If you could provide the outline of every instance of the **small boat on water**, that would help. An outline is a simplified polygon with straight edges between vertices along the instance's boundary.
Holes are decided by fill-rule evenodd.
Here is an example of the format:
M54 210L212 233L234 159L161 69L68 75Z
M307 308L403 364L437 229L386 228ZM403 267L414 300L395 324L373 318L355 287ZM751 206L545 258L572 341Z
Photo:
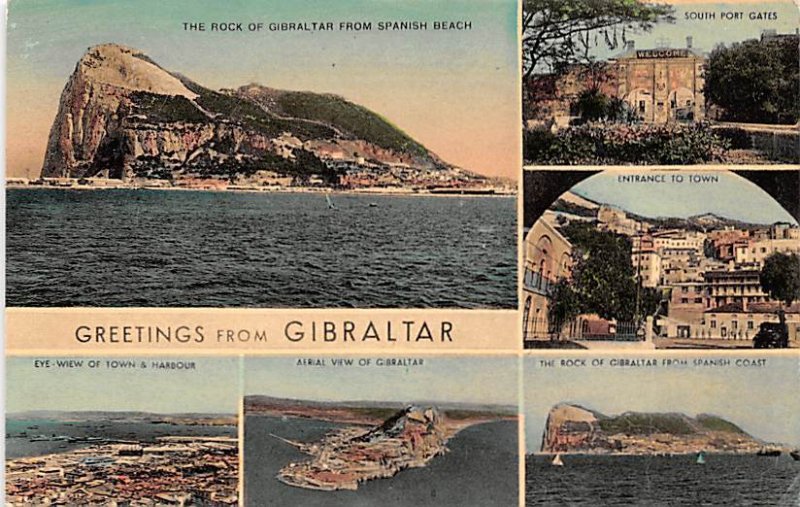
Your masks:
M780 449L772 448L762 448L755 454L758 456L774 457L779 456L783 453Z
M800 461L800 450L793 450L788 454L796 461Z
M552 466L564 466L564 464L561 458L561 454L559 453L557 454L556 454L551 463Z
M327 194L325 195L327 204L329 209L335 210L337 209L332 200L331 199L329 194Z
M371 207L378 207L378 204L375 202L370 202L368 206Z
M700 451L697 455L696 462L696 464L701 464L701 465L706 463L704 451Z

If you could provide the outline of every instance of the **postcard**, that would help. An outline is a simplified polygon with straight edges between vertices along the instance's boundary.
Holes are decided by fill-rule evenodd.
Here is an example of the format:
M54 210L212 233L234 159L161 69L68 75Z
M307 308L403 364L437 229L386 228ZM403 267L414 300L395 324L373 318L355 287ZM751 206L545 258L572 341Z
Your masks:
M800 231L800 17L795 0L335 0L173 0L13 0L7 7L4 338L6 373L4 492L7 505L355 506L688 505L795 505L799 497Z
M718 2L687 0L644 2L566 0L562 2L523 0L521 35L524 159L530 165L666 165L689 164L797 164L800 160L800 142L797 80L800 64L798 49L800 18L796 3L790 0L731 0Z
M570 348L630 350L684 348L798 348L800 328L800 171L758 171L638 169L615 168L604 171L525 171L525 243L522 326L526 348Z

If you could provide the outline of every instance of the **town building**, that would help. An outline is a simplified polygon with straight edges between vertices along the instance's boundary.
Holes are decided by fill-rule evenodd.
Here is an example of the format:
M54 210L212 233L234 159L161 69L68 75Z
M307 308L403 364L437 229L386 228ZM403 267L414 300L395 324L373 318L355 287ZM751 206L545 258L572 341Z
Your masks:
M752 340L758 331L761 324L766 322L773 323L779 323L778 311L780 306L778 302L751 303L747 309L736 303L723 305L713 309L706 310L702 327L698 337L709 339L744 340ZM800 303L796 303L789 307L784 309L790 342L800 340Z
M734 228L732 226L728 226L723 229L712 231L708 233L708 238L711 242L711 246L715 258L725 262L730 261L735 259L735 250L736 246L747 243L751 237L748 231Z
M800 239L764 239L735 245L734 250L734 258L737 265L744 265L763 266L765 259L774 253L795 254L800 254Z
M634 219L628 217L626 212L610 205L604 204L599 207L597 214L597 219L599 223L599 229L627 236L634 236L640 232L646 232L647 227Z
M703 91L706 59L703 52L693 47L692 37L687 37L685 48L660 47L648 49L636 49L634 41L627 41L622 52L610 58L605 66L599 69L583 65L574 65L566 73L533 75L525 82L526 108L523 114L529 127L544 124L549 126L566 127L576 116L575 105L582 92L591 89L597 89L605 95L623 100L642 122L661 124L679 121L688 122L701 120L706 117L706 106Z
M661 231L652 234L654 247L659 251L667 249L690 250L702 255L707 235L701 232L672 229L671 230Z
M658 252L653 249L640 249L632 251L631 256L632 263L637 279L641 281L641 286L654 288L660 285L662 260Z
M707 308L712 309L733 304L740 305L746 311L751 304L768 301L768 295L763 292L760 282L760 270L753 268L746 269L734 269L709 271L704 274L708 295L708 301Z
M667 336L681 338L698 337L703 324L704 313L707 307L707 298L705 281L699 281L675 283L671 288L670 293L668 312L668 319L663 322L667 327L665 334Z
M539 219L525 237L525 257L523 282L524 306L523 320L525 340L548 339L553 327L549 321L548 313L553 285L559 280L570 276L572 244L552 226L548 221Z

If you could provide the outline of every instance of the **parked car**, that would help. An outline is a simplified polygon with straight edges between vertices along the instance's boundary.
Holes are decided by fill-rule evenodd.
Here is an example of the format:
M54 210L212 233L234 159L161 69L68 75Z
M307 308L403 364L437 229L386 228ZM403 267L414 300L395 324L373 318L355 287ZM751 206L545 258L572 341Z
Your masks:
M753 344L754 348L788 348L788 329L785 324L775 323L765 323L760 323L759 330L753 338Z

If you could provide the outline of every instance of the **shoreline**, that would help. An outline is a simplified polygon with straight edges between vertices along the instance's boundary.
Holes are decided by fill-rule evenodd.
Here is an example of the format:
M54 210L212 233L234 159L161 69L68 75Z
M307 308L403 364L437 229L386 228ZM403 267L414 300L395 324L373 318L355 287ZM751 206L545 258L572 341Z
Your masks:
M377 425L384 421L384 419L376 418L369 420L369 418L341 418L321 416L306 416L295 414L288 414L269 411L252 411L249 413L244 413L245 417L269 417L281 419L313 420L335 424L346 425L372 427ZM498 415L495 417L480 417L456 419L448 418L446 414L447 410L444 408L444 418L448 426L455 429L457 433L469 427L481 424L503 421L518 421L517 415Z
M13 183L6 182L5 189L26 189L94 191L119 190L156 191L203 192L255 194L305 194L338 195L385 196L410 197L500 197L510 198L518 196L516 191L504 191L496 189L486 189L492 191L484 193L484 190L471 191L467 189L441 192L433 192L428 190L367 188L361 189L336 189L325 187L283 187L277 188L271 187L255 188L198 188L176 187L153 187L122 184L118 185L36 185Z
M409 447L395 442L400 436L377 442L359 442L357 437L366 429L358 425L343 424L341 428L328 431L322 436L312 441L288 440L274 434L269 435L297 448L301 453L311 456L310 460L294 461L284 465L275 477L280 482L288 486L319 491L357 490L361 484L374 480L390 478L407 469L427 467L436 457L446 454L449 450L448 443L463 430L478 423L478 421L450 421L446 417L435 425L438 429L430 430L421 436L423 441ZM391 451L396 448L401 451L398 455ZM371 453L379 453L383 457L377 458ZM363 453L363 459L355 458Z
M557 455L566 456L578 456L597 457L601 456L608 457L656 457L660 458L667 457L678 457L695 456L700 452L706 455L727 456L747 456L770 457L759 455L758 451L736 452L724 452L703 450L701 451L693 451L662 453L640 453L632 452L628 453L624 452L606 453L598 452L594 453L590 452L573 452L569 451L563 452L546 452L542 451L530 452L525 455L526 457L549 458ZM788 456L789 451L782 451L782 455L785 454Z

